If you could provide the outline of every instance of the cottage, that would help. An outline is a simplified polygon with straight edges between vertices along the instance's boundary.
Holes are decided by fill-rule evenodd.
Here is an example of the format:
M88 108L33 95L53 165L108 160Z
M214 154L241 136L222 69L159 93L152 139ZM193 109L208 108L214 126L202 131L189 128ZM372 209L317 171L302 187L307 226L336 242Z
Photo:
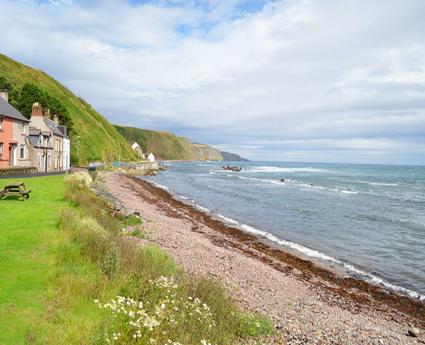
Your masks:
M148 156L148 161L153 162L155 162L155 157L153 153L150 153Z
M4 90L0 92L0 168L5 168L17 166L22 167L26 167L30 166L30 162L29 153L26 141L26 137L29 132L29 120L25 117L8 103L8 92Z
M136 142L135 141L132 145L133 152L134 151L135 151L139 158L144 159L145 159L145 154L144 154L142 149L138 143Z
M32 108L32 112L30 122L30 132L28 136L28 141L31 146L31 157L33 165L37 166L38 170L42 172L60 171L69 169L70 165L70 143L66 126L59 125L59 121L57 115L50 119L50 113L48 109L44 110L40 103L35 102Z

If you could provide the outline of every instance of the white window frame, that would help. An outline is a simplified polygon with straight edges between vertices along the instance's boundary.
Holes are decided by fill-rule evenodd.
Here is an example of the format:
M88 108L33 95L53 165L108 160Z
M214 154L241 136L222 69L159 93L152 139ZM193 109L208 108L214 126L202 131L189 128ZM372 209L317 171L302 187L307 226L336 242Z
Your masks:
M3 159L3 150L4 146L3 143L0 143L0 159Z
M26 124L23 122L21 122L20 125L20 130L21 134L26 134Z
M21 144L19 148L19 156L21 160L25 159L25 144Z
M4 129L3 128L3 118L4 117L0 116L0 130Z

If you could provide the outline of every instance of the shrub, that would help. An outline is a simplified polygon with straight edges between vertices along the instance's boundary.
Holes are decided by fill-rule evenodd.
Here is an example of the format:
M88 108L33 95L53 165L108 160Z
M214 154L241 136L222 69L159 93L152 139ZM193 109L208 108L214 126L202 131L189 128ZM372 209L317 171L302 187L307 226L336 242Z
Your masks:
M99 264L101 271L105 274L110 278L111 278L113 274L117 271L120 265L120 257L118 249L115 245L112 245L106 252L103 257L99 260Z
M64 180L69 184L73 184L76 190L77 189L89 189L93 187L93 180L89 173L87 172L78 172L71 174L67 175L66 179Z
M143 233L139 227L135 228L131 233L131 235L135 237L140 239L144 239L145 237L144 233Z
M238 327L235 329L238 336L245 337L249 336L254 337L265 335L275 334L276 331L272 323L265 316L258 314L251 314L240 312L239 311L236 315L238 319Z
M170 276L176 274L178 270L177 266L174 260L164 251L157 246L158 245L150 244L139 248L135 250L135 263L134 272L136 276L146 279L155 279L161 276Z
M142 222L141 218L133 214L130 214L130 215L124 218L123 221L125 225L131 226L138 225L142 224Z

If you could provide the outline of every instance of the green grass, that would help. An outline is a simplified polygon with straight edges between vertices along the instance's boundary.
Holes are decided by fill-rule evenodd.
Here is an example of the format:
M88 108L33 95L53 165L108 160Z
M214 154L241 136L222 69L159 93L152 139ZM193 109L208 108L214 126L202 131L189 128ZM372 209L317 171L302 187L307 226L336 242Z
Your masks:
M57 223L60 212L67 204L63 199L63 176L52 176L23 179L27 187L33 190L28 201L21 201L11 197L0 201L1 224L0 231L0 344L24 344L32 338L32 330L42 317L43 319L47 311L45 301L50 290L48 278L55 261L55 249L57 238ZM0 190L5 185L17 180L0 180Z
M71 145L71 155L72 161L80 164L84 164L90 161L94 161L99 160L107 162L118 160L119 156L122 160L134 160L136 157L129 144L108 121L89 104L73 93L67 88L45 73L41 71L31 68L13 60L4 55L0 54L0 76L4 76L14 87L21 87L26 83L30 83L34 84L45 92L59 100L66 108L73 122L73 128L74 132L71 138L73 145ZM76 139L78 135L81 139Z
M213 344L228 345L235 344L244 339L274 333L274 328L265 317L240 311L221 285L217 282L184 273L168 254L156 245L134 246L123 236L122 229L127 226L136 227L142 225L139 219L112 216L109 202L98 197L75 178L64 185L62 176L27 178L24 183L34 191L28 201L9 199L0 201L0 210L3 217L0 238L0 344L80 345L85 344L105 344L105 331L110 335L115 330L123 334L116 344L133 344L134 328L128 324L128 316L122 315L115 319L104 309L100 309L94 300L104 303L117 296L125 296L144 303L145 311L154 317L158 306L165 302L167 314L179 321L174 325L165 319L152 331L144 330L144 339L155 338L158 344L165 344L169 338L187 345L199 345L202 339L207 339ZM199 297L201 306L206 302L211 313L207 321L201 321L197 314L179 312L185 310L189 296L193 302ZM165 291L153 283L162 277L168 277L177 283L177 287ZM0 187L12 181L0 180ZM169 304L173 298L176 304ZM173 311L176 305L180 311ZM147 344L147 340L138 343Z
M130 142L138 142L145 154L152 152L156 155L158 159L173 160L222 160L222 157L219 151L207 145L193 143L187 138L177 136L172 133L148 130L131 127L115 126L116 129Z

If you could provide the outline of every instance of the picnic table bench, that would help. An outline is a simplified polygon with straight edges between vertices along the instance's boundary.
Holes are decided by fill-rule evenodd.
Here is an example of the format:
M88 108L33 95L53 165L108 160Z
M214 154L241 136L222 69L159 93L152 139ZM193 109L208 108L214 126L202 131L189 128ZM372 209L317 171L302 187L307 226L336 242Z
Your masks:
M24 200L29 198L29 194L32 190L27 190L24 183L22 182L20 183L19 183L7 185L1 190L0 191L0 199L2 199L12 195L18 196L18 197L23 199Z

